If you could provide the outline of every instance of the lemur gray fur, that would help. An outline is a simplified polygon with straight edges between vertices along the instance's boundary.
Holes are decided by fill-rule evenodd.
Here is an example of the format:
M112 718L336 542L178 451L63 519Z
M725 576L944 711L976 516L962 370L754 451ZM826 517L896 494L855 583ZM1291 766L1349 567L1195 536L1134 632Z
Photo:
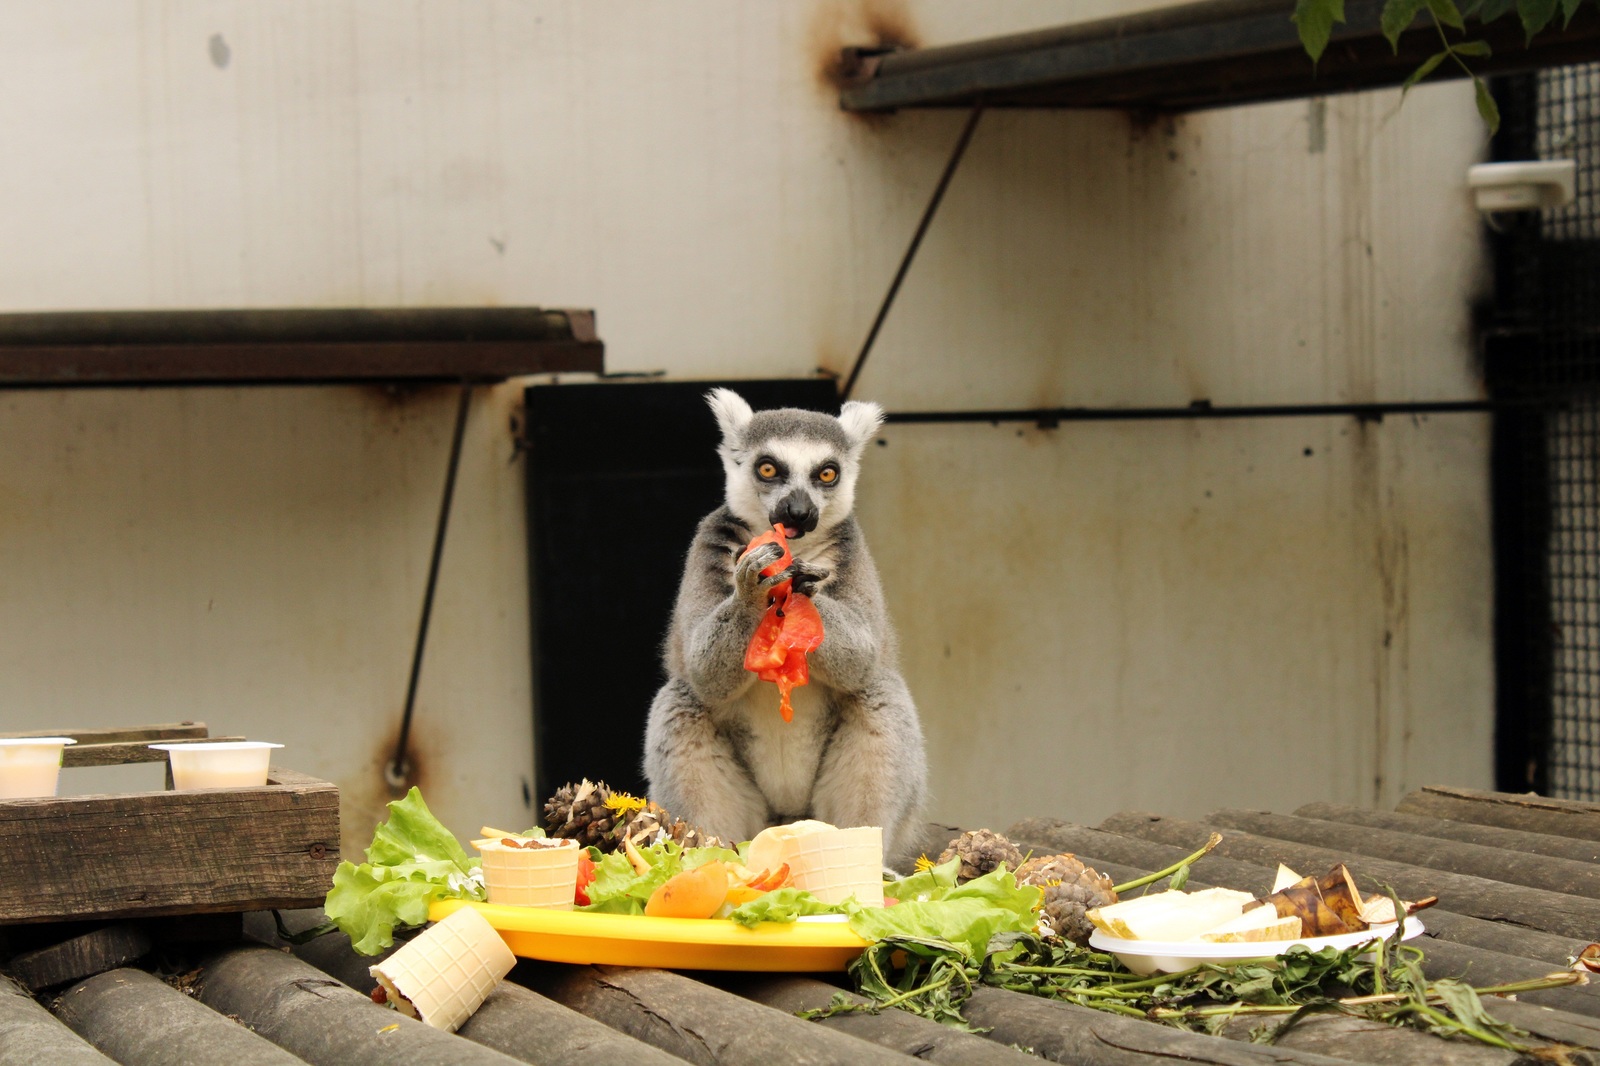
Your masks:
M653 801L724 840L745 841L767 826L811 816L843 827L873 825L883 828L886 863L903 866L915 848L927 784L923 737L913 701L898 669L896 639L887 614L878 575L852 510L862 451L884 422L878 404L847 401L838 416L787 408L757 412L731 389L714 389L706 395L723 435L719 451L726 476L725 503L700 522L688 556L664 650L667 680L653 701L646 730L644 768ZM810 683L793 693L794 719L786 724L779 715L777 691L743 668L744 653L775 584L786 578L812 597L826 628L822 645L810 655ZM767 579L759 573L781 556L772 543L738 559L746 543L775 524L785 525L795 564Z

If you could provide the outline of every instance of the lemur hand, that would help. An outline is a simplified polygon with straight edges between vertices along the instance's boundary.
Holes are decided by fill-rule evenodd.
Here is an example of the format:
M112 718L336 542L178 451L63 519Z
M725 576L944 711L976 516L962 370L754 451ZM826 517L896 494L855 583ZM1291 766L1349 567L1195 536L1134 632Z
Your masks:
M762 578L761 571L777 562L784 554L777 544L767 543L745 553L737 560L734 570L734 582L738 595L763 611L768 603L770 590L787 577L787 571L779 571L770 577Z
M817 586L830 576L830 571L797 560L789 569L777 577L789 576L792 580L792 588L794 592L809 596L814 595Z

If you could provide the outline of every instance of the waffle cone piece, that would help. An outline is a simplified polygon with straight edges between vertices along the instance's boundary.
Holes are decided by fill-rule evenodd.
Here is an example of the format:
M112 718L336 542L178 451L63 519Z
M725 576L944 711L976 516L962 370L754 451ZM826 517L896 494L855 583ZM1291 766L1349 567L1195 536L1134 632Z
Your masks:
M828 827L785 838L779 843L779 859L790 867L793 885L828 903L839 903L852 896L862 906L884 906L882 829L869 826L843 829Z
M557 846L512 847L492 838L473 842L482 857L483 874L489 903L570 910L574 904L580 848L575 841L561 840Z
M421 933L394 954L369 969L399 1011L430 1026L452 1032L473 1014L515 964L515 957L488 920L472 907L463 907Z

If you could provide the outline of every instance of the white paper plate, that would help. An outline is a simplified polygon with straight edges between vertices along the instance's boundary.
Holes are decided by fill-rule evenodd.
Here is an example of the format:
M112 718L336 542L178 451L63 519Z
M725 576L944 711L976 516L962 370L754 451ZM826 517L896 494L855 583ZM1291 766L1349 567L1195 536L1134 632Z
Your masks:
M1283 954L1293 947L1301 946L1314 950L1329 946L1342 950L1387 937L1395 931L1395 923L1386 923L1361 932L1291 940L1227 943L1196 941L1164 942L1117 938L1097 929L1089 938L1089 947L1113 954L1134 973L1141 975L1178 972L1206 963L1226 964L1242 960L1272 957ZM1402 940L1409 940L1421 934L1424 928L1419 918L1413 915L1406 917Z

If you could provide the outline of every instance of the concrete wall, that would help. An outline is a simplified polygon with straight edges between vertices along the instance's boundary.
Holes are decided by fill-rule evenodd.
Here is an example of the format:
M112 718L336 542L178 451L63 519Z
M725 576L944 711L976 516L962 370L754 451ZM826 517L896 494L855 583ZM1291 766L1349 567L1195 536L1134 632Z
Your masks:
M678 378L846 372L958 131L960 114L843 115L822 72L839 45L885 38L932 45L1151 6L1126 0L1016 4L804 2L110 3L0 7L0 310L458 304L595 307L612 370L663 370ZM870 457L858 505L885 578L934 758L934 816L976 826L1041 812L1090 821L1127 806L1187 815L1236 804L1284 809L1312 798L1385 803L1422 782L1488 785L1492 715L1485 419L1459 415L1361 425L1347 419L889 428ZM856 391L895 410L1445 398L1477 395L1466 321L1482 258L1463 175L1486 141L1466 87L1445 86L1202 114L1142 126L1119 113L988 114ZM386 798L379 777L402 705L455 400L450 390L277 389L9 392L0 401L0 728L54 728L203 718L217 731L285 741L282 763L335 780L345 792L346 851L364 846ZM529 823L530 699L521 464L509 428L521 389L517 382L484 393L474 409L417 714L425 793L454 830ZM68 789L109 787L80 770Z

